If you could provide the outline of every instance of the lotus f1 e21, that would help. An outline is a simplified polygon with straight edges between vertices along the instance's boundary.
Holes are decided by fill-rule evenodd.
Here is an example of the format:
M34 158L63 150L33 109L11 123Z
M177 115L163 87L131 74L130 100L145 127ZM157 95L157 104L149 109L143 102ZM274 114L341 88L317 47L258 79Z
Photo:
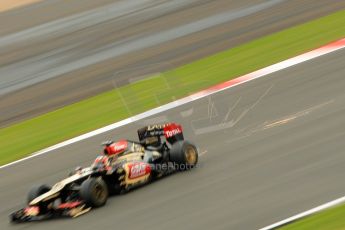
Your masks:
M198 151L195 145L184 139L183 133L181 125L174 123L166 123L166 124L146 126L138 130L139 141L122 140L116 141L108 141L103 143L104 148L102 155L98 156L90 166L85 168L78 167L66 178L60 181L51 187L44 185L34 186L28 194L27 203L27 207L21 209L11 214L9 219L13 222L21 222L45 219L57 216L67 216L76 217L89 211L91 208L103 206L106 202L109 195L114 194L124 193L132 188L148 183L153 180L160 178L173 172L187 170L195 167L198 161Z

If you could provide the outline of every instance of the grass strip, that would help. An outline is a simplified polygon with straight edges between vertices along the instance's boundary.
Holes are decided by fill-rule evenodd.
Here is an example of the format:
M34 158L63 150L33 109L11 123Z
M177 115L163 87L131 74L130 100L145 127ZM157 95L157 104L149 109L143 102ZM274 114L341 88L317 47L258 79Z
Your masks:
M245 44L216 54L166 72L155 75L146 79L96 96L31 119L0 129L0 165L22 158L38 150L78 135L112 123L155 107L218 83L237 77L321 46L335 40L345 37L345 11L343 10L322 18L269 35Z
M302 219L298 221L292 223L281 228L278 229L280 230L311 230L309 229L316 230L344 230L345 228L345 205L341 205L326 210L310 216Z

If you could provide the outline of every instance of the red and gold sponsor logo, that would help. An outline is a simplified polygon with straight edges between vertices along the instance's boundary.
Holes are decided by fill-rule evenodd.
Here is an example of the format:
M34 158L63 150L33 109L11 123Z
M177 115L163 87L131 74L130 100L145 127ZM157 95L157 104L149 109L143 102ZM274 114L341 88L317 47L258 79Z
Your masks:
M150 174L151 170L151 169L150 165L143 162L138 162L136 163L130 164L128 165L129 171L128 179L133 179Z

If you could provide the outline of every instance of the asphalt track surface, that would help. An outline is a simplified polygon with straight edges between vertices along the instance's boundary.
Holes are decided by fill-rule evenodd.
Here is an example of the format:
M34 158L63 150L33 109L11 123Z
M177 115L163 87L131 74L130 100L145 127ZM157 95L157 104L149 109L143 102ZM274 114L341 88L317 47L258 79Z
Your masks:
M327 1L319 0L240 0L168 0L128 0L124 1L104 0L77 0L71 1L50 0L9 11L0 13L0 127L46 112L113 88L123 85L150 74L166 70L271 33L345 8L345 2L336 0Z
M345 77L345 50L343 49L236 87L149 118L25 161L1 170L0 191L0 229L136 229L257 229L278 221L344 195L345 184L341 182L344 177L345 150L345 116ZM8 224L8 214L24 205L26 193L32 184L46 183L51 184L64 177L77 165L88 165L101 150L99 143L104 140L121 138L136 139L136 129L146 124L166 121L174 121L182 123L185 128L185 136L200 147L200 167L189 172L175 174L124 195L111 197L105 206L75 219L62 219L16 225Z

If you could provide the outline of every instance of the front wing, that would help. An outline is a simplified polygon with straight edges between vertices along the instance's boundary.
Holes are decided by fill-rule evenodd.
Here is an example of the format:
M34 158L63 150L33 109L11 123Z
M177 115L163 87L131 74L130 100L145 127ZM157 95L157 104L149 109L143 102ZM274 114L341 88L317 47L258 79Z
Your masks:
M29 206L16 211L12 213L11 213L9 217L11 222L17 223L26 222L36 221L53 218L56 217L70 217L74 218L86 213L92 209L89 207L86 208L85 205L80 202L70 202L68 203L64 203L54 208L52 208L44 213L40 213L39 207L37 206Z

